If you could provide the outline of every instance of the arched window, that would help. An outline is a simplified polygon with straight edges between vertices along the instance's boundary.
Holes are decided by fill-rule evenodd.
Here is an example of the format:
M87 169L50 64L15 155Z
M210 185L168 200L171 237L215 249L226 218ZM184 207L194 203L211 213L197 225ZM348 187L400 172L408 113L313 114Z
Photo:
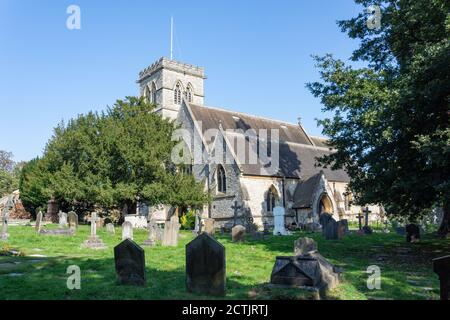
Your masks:
M156 86L154 82L152 84L151 95L152 93L151 102L155 104L156 104Z
M217 171L217 176L218 192L225 193L226 193L226 176L224 168L220 165L219 164Z
M182 84L178 83L177 84L174 91L174 103L179 105L180 103L181 105L182 97L181 99L182 95L181 97L182 91L181 85Z
M144 97L147 103L148 103L152 102L150 101L151 97L151 93L149 88L147 85L144 90Z
M278 195L276 190L272 185L267 194L266 205L267 203L267 211L269 212L273 212L274 207L276 207L278 198Z
M187 87L186 91L185 92L185 97L188 102L193 102L193 91L191 86L190 83Z

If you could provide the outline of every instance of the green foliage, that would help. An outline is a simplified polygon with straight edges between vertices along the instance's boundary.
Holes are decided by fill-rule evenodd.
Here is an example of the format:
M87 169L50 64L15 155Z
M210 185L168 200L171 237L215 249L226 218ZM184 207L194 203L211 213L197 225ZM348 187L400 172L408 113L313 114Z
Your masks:
M449 2L444 0L413 0L377 1L355 0L366 8L373 4L382 5L381 29L377 30L367 28L368 13L361 13L355 18L337 23L350 37L362 40L360 46L353 54L352 60L366 63L367 67L356 69L331 56L315 57L322 81L308 84L310 91L321 100L324 106L323 111L333 112L334 116L319 121L325 135L330 136L330 143L339 151L321 159L322 164L338 168L345 167L352 179L350 187L355 194L357 204L379 203L384 205L388 214L415 220L426 214L436 205L444 206L448 215L450 202L450 150L449 105L450 80L448 64L450 53Z
M67 124L61 123L55 128L53 136L46 146L43 158L35 160L25 167L22 177L22 194L27 203L36 207L43 205L52 196L66 207L81 206L88 208L98 205L107 208L121 208L125 204L131 205L139 199L149 205L165 204L189 207L200 206L208 200L203 189L204 184L196 182L193 177L180 174L171 163L171 152L176 142L171 139L175 129L174 124L154 112L154 106L146 102L144 98L128 97L124 100L118 100L114 106L101 113L89 113L70 120Z
M180 219L181 224L181 228L184 230L190 230L194 229L195 225L195 211L193 210L189 210L186 214L182 215Z

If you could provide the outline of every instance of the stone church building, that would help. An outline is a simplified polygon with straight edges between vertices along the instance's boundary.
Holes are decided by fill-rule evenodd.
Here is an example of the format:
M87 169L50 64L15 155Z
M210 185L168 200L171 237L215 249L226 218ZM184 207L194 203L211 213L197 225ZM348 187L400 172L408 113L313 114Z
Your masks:
M357 214L361 212L361 207L351 205L351 195L345 191L350 178L344 170L333 170L316 166L316 158L333 152L324 138L308 135L300 123L294 124L239 112L204 106L204 89L205 73L203 68L162 58L140 73L138 81L140 93L157 106L156 112L177 122L185 132L189 132L189 137L180 138L184 155L188 155L188 170L200 181L205 181L205 190L209 189L213 197L212 204L203 208L202 217L215 219L216 227L231 227L236 223L241 224L249 219L261 228L273 226L273 207L280 206L285 208L286 225L318 222L321 214L325 212L332 214L336 220L344 219L355 220ZM166 207L151 208L151 212L161 221L168 219L173 211ZM376 206L369 206L372 221L380 212L380 208ZM194 155L200 150L200 162ZM255 155L253 161L249 161L250 155ZM246 147L242 148L242 141ZM249 137L249 132L254 134Z

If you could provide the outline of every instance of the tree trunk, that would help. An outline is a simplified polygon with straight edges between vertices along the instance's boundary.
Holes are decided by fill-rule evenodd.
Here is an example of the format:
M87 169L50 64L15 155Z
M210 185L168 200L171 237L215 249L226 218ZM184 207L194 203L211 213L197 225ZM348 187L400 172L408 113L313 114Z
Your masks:
M438 231L438 236L444 238L445 238L450 231L450 201L444 201L443 212L443 216L441 224Z

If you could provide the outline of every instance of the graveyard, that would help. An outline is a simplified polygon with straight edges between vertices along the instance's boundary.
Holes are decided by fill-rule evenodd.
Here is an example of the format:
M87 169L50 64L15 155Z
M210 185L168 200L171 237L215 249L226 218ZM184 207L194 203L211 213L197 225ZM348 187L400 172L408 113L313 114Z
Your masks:
M160 242L152 246L141 246L149 238L146 229L133 229L133 240L145 251L145 285L139 286L120 284L117 279L114 258L114 249L122 240L121 226L116 226L116 233L108 232L106 227L97 228L96 233L106 247L102 251L82 246L92 231L90 225L80 225L74 235L54 235L38 234L33 226L10 226L9 239L1 243L0 262L0 299L48 299L65 300L88 299L141 299L145 300L174 299L247 299L251 300L266 299L318 299L310 292L296 288L276 288L269 285L272 270L276 256L293 256L294 243L300 236L315 239L320 254L343 271L341 282L322 299L342 300L439 299L439 280L432 267L432 259L443 255L450 250L450 242L435 238L432 234L424 234L418 243L407 243L405 237L394 232L386 233L376 229L369 235L361 235L354 231L340 240L326 240L321 233L310 233L298 231L286 236L268 236L264 239L255 240L247 235L242 241L232 242L230 233L215 232L214 238L225 248L226 262L226 294L220 297L189 292L186 288L186 245L195 238L191 231L180 231L177 246L161 246ZM367 268L372 264L381 268L381 289L371 291L367 286ZM68 277L67 268L72 265L79 266L81 271L81 290L69 290L66 285ZM56 230L61 226L47 223L45 230ZM14 254L6 256L7 251Z

